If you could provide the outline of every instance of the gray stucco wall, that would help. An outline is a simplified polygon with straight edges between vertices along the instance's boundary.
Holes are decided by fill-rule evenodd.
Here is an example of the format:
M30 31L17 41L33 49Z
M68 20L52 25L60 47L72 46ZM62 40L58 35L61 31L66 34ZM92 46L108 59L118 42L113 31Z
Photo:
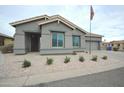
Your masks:
M38 25L40 23L46 19L40 19L42 20L38 20L31 22L26 23L24 24L18 25L14 28L16 28L15 38L14 43L14 53L17 54L25 54L28 50L29 52L29 48L27 51L27 47L29 47L30 43L29 45L30 41L28 37L25 33L26 32L40 33L40 29Z
M87 48L86 40L89 40L89 37L85 37L85 34L77 29L74 30L60 22L59 21L59 25L58 22L55 22L47 24L41 26L41 30L40 27L37 25L43 21L45 20L43 19L39 20L38 20L31 22L19 25L16 26L16 30L14 44L14 53L17 54L24 54L31 50L30 42L31 43L29 36L28 38L28 34L25 34L25 32L41 33L40 42L40 54L49 54L66 53L72 53L74 51L83 51L87 49L86 46ZM63 32L65 36L65 40L64 44L65 42L64 48L52 48L51 43L51 32L54 31ZM73 48L72 35L79 35L81 38L81 47L79 48ZM94 38L96 37L92 38L92 40L99 41L101 41L101 38Z
M21 34L15 34L14 45L14 53L17 54L25 54L26 53L25 48L25 34L23 33Z
M67 26L60 22L59 25L57 22L53 22L53 23L42 25L42 30L41 28L42 32L42 37L40 39L41 45L40 50L40 54L49 54L64 53L72 53L74 51L83 51L85 48L85 40L84 33L80 32L82 31L76 30L78 29L73 30ZM65 43L64 41L65 45L64 48L52 48L51 43L51 33L52 31L63 32L64 32L65 39ZM81 38L81 47L79 48L73 48L72 41L72 35L79 35Z

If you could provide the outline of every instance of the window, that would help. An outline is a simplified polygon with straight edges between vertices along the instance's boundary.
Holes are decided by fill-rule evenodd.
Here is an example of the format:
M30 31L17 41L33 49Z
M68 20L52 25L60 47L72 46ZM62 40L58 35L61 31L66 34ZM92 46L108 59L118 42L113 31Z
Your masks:
M78 48L80 47L80 36L76 36L74 35L72 36L73 42L73 47Z
M52 47L64 47L64 33L54 32L52 32Z

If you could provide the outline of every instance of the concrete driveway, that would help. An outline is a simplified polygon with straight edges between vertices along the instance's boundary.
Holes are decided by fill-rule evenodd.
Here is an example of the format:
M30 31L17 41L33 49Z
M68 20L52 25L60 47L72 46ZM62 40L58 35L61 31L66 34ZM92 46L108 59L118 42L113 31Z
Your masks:
M4 56L1 52L0 50L0 64L1 66L4 62Z

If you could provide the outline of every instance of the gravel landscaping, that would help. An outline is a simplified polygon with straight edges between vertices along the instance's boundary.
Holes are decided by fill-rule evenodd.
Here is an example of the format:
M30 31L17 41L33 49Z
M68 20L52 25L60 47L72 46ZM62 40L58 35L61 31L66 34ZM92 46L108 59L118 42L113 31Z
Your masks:
M91 56L87 53L85 53L81 52L76 54L78 55L42 55L44 56L37 54L39 53L31 53L24 55L15 55L11 53L7 54L4 54L5 60L4 59L4 64L0 65L0 79L10 78L21 77L29 75L34 75L52 73L72 70L76 69L80 69L95 68L96 66L103 65L103 66L111 64L115 64L119 62L123 62L122 61L120 61L124 59L122 56L123 52L115 52L99 51L94 51ZM25 60L25 59L30 61L31 62L31 66L26 68L22 68L23 61ZM51 58L53 59L53 63L50 65L48 65L46 64L47 58ZM96 62L95 61L91 61L91 59L93 55L97 55L98 58ZM66 56L71 58L69 63L64 63L64 60ZM83 56L85 60L84 62L80 62L79 59L80 56ZM102 59L103 55L104 57L105 55L109 58L106 60ZM116 55L120 55L121 56L116 56ZM113 55L115 56L112 56ZM117 59L118 58L120 59Z

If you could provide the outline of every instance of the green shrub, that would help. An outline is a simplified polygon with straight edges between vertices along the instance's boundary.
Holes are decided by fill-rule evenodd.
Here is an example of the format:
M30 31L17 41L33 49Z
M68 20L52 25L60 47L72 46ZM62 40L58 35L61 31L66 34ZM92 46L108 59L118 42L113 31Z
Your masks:
M47 58L47 63L46 61L47 65L49 65L53 64L53 59L51 58Z
M1 46L0 49L2 53L12 53L13 51L13 44L8 44L10 45Z
M31 62L27 60L24 60L23 64L22 65L23 68L26 68L31 66Z
M107 60L108 57L107 56L103 56L102 59Z
M93 55L91 60L93 61L97 61L97 56L95 55L94 57Z
M66 63L70 62L70 57L67 57L67 55L64 61L64 63Z
M83 56L80 56L79 59L80 62L83 62L85 60Z
M114 46L113 51L118 51L118 49L119 48L115 47Z

